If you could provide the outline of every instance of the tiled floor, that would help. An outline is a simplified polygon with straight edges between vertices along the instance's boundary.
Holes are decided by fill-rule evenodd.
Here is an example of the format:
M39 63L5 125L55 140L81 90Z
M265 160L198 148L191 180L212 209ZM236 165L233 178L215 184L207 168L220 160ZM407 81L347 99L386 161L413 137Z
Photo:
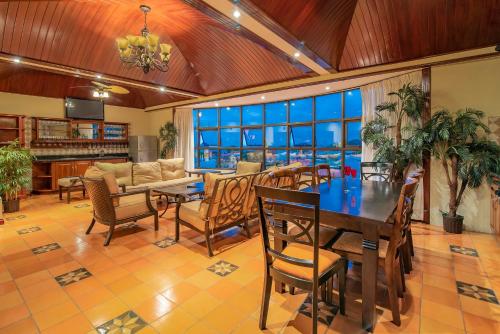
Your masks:
M91 217L91 208L86 200L75 201L69 205L58 201L57 196L45 195L22 201L21 213L7 215L6 224L0 227L0 333L194 333L259 333L258 324L263 266L259 235L248 241L237 228L216 239L216 256L208 259L202 237L191 231L182 231L180 243L173 242L173 209L160 222L160 231L154 232L151 219L118 229L109 247L103 247L105 226L96 225L91 235L84 234ZM374 333L500 333L500 306L495 291L500 293L500 249L492 236L480 234L447 235L438 228L417 225L413 229L415 247L414 270L407 278L408 292L401 303L402 327L392 325L382 274L378 290L378 323ZM273 293L268 321L268 333L309 333L307 294L294 295ZM347 316L336 314L338 308L325 305L322 309L322 317L327 323L334 318L329 326L321 324L320 333L362 333L360 326L360 271L358 266L349 269L347 296Z

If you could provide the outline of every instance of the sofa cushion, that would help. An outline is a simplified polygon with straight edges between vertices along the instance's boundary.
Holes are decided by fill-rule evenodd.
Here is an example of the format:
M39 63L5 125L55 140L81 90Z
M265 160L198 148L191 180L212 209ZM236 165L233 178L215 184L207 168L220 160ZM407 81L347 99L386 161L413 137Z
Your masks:
M84 177L87 178L102 178L102 175L107 172L100 169L95 166L92 166L88 167L84 174Z
M113 172L116 179L119 185L125 185L127 186L132 185L132 162L120 163L114 163L96 162L95 165L98 168L104 171L108 171Z
M136 195L125 196L121 197L120 205L115 208L116 218L119 219L123 219L151 212L151 211L147 204L145 194L134 194ZM156 202L151 202L154 209L156 209Z
M205 229L205 220L201 218L200 211L200 207L202 204L202 200L195 200L197 201L186 202L181 204L179 210L179 218L184 221L192 225L202 231L206 230Z
M165 181L159 181L148 183L138 185L134 186L130 186L126 187L127 190L131 190L133 189L146 187L150 189L172 186L190 183L196 182L200 182L203 180L199 177L197 176L193 176L191 177L186 177L178 179L171 180Z
M184 158L176 158L174 159L158 159L157 161L160 163L162 179L165 181L169 180L182 178L185 176L184 165Z
M133 185L138 185L160 181L162 181L161 168L159 162L145 162L141 163L134 163L132 166L132 179Z
M239 161L237 164L236 170L236 174L241 174L256 173L260 172L261 167L261 163L257 162Z
M119 192L119 187L115 177L114 173L110 171L107 172L100 169L95 166L91 166L85 171L84 176L86 178L92 178L96 179L96 178L100 179L101 177L105 181L109 191L112 195ZM113 198L113 205L118 206L120 202L120 198Z

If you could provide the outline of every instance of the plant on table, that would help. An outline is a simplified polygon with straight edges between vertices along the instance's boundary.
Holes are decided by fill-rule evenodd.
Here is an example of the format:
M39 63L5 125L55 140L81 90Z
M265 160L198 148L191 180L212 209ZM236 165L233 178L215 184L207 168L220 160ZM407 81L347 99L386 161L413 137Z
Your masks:
M388 93L388 97L396 97L395 101L389 102L385 102L377 106L375 116L373 120L366 123L362 131L362 138L365 144L373 145L375 151L374 160L381 162L388 162L393 164L391 179L400 181L404 179L411 164L421 165L422 159L421 143L417 143L412 140L412 134L416 129L413 125L403 126L403 117L407 117L416 124L420 121L426 100L426 96L418 85L407 83L402 86L399 90ZM391 124L389 120L390 115L395 115L395 123ZM391 135L395 132L395 136Z
M160 154L161 158L166 158L175 148L177 141L178 131L172 122L167 122L160 128L159 133L160 140L162 144L162 148Z
M3 205L6 212L19 211L19 195L22 190L27 188L31 182L31 168L34 157L28 149L21 147L18 140L0 148L0 194L4 203Z

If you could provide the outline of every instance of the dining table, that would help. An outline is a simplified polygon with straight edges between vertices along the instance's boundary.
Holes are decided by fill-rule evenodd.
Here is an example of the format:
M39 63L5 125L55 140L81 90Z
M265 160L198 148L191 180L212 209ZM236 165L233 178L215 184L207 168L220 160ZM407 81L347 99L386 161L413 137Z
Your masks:
M300 190L307 192L318 192L320 196L320 223L325 226L362 233L363 264L362 269L362 327L367 331L373 331L376 318L376 295L379 247L379 241L381 237L389 237L393 226L389 219L395 210L403 183L364 180L349 178L336 178L326 182ZM282 249L287 246L283 241L275 238L275 249ZM284 285L280 282L276 282L276 291L284 293Z

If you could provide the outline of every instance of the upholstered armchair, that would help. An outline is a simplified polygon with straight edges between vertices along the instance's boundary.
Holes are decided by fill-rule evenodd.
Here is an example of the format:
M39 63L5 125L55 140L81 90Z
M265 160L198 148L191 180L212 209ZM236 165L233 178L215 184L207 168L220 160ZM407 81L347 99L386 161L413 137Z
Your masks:
M209 257L213 256L211 241L212 236L216 233L226 230L232 227L240 225L244 227L249 238L251 237L246 215L246 207L250 189L254 176L253 174L241 175L233 175L229 176L225 175L206 174L205 185L205 195L204 199L187 202L183 203L177 207L176 216L176 240L179 240L180 224L205 235L208 253Z
M100 178L83 178L81 179L90 198L93 206L93 218L91 223L86 232L86 235L90 233L96 221L110 227L104 243L105 246L109 245L111 239L115 228L115 226L145 218L150 216L154 216L154 225L155 231L158 230L158 214L155 202L151 202L150 197L150 190L146 188L136 189L126 192L119 192L117 182L112 174L104 175Z

